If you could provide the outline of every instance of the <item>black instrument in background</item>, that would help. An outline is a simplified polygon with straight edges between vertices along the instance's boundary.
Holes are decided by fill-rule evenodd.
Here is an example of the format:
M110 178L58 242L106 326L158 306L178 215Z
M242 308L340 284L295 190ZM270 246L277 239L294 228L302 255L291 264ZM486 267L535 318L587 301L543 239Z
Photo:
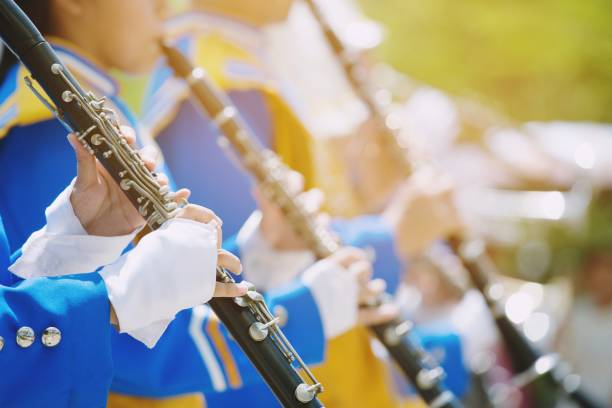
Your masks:
M546 408L555 406L560 398L565 397L584 408L605 408L606 404L598 400L584 390L581 386L579 376L571 373L566 365L555 355L543 355L508 318L500 298L496 296L495 290L491 290L494 284L493 278L499 275L493 262L486 252L486 247L483 241L475 240L462 242L457 239L451 239L450 244L466 269L473 285L483 297L494 319L495 323L508 352L514 373L513 382L517 388L527 388L538 407Z
M385 138L384 140L390 148L392 154L389 158L395 161L397 166L404 176L409 176L413 170L413 166L406 161L406 157L410 152L404 147L400 141L399 129L389 126L388 115L383 110L368 85L368 75L367 68L362 65L359 60L359 55L349 50L343 43L325 17L323 12L319 8L314 0L303 0L320 27L323 35L330 49L340 65L351 88L356 95L366 107L371 117L375 119Z
M178 208L167 188L160 187L152 173L148 170L138 155L123 139L113 112L104 105L104 100L84 91L23 11L11 0L0 0L0 36L5 43L29 70L32 77L25 78L28 84L46 106L53 111L68 129L75 132L79 140L102 164L146 220L149 227L155 229L165 221L173 217ZM254 290L249 290L248 294L237 299L223 298L212 299L209 304L265 380L284 407L304 407L317 408L323 406L316 397L322 388L283 334L278 325L278 319L270 313L261 295ZM230 274L219 267L217 275L219 281L229 282L234 281ZM39 84L51 101L35 90L34 80ZM298 369L308 377L305 381Z
M287 170L274 153L258 144L237 109L231 102L226 94L213 83L202 68L193 67L188 59L175 48L163 46L167 61L176 76L184 80L189 86L196 102L211 119L218 128L222 136L222 146L233 148L227 153L232 154L256 180L264 194L279 206L297 233L319 259L326 258L341 248L329 231L316 225L315 216L307 211L285 185ZM457 408L462 406L457 399L442 383L444 372L426 352L410 338L411 322L397 320L371 327L375 335L385 347L391 356L414 385L420 395L429 406L437 408Z
M499 308L492 303L485 290L487 285L483 279L483 275L474 264L463 258L475 286L483 295L495 319L498 329L504 340L509 353L514 363L516 372L520 374L519 381L532 382L528 377L533 376L545 378L547 383L559 392L567 394L569 398L584 408L599 407L605 407L570 380L577 376L560 376L559 371L552 368L548 369L546 373L537 374L532 371L552 364L556 366L552 361L547 360L548 356L543 357L503 314L499 312ZM318 23L329 46L341 66L350 85L355 93L366 106L371 116L377 120L386 130L385 134L390 142L397 143L396 159L405 161L404 168L408 169L406 173L412 173L420 167L430 165L412 154L411 158L415 163L409 163L408 158L411 152L401 147L400 139L396 129L391 129L386 125L386 115L382 110L368 86L366 68L359 63L358 57L347 49L319 8L315 0L304 0L315 19ZM457 251L461 243L456 239L452 248ZM485 258L487 253L481 252L480 257Z

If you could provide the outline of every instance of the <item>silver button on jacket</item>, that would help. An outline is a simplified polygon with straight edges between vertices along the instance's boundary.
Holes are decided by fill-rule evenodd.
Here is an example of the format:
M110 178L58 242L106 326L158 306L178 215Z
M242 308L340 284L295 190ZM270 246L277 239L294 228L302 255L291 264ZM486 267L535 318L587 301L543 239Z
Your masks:
M0 337L0 352L3 349L4 345L4 339L1 335Z
M44 346L49 347L55 347L60 343L61 339L61 331L55 327L49 327L44 330L42 335L41 340Z
M19 346L23 348L28 348L34 343L35 339L35 335L34 330L30 327L25 326L18 329L16 337L16 341Z

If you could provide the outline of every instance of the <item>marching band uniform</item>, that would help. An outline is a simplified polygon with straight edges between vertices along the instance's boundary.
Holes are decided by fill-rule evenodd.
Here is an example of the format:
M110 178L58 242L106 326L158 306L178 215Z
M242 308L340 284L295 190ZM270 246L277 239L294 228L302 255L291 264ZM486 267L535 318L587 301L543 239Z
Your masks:
M44 224L44 210L73 178L76 173L76 161L72 147L66 140L66 130L47 108L36 97L23 80L28 71L17 63L8 73L0 87L0 156L7 167L15 171L0 174L0 212L3 218L10 249L14 251L21 247L31 233L41 228ZM127 108L118 97L119 88L117 83L85 58L75 53L59 40L53 40L55 49L68 66L96 93L107 97L117 109L120 121L133 127L137 133L141 145L146 143L146 134L139 129L138 124Z
M112 237L89 236L74 214L69 198L72 190L69 186L47 210L47 225L29 238L24 247L13 256L13 265L7 269L9 252L4 229L0 227L0 265L0 366L6 374L0 386L0 406L5 407L35 407L51 405L61 407L104 407L113 375L113 357L111 352L110 307L112 303L121 330L152 348L177 312L211 298L215 287L217 240L216 230L213 226L182 219L169 221L158 230L145 237L133 251L121 256L122 249L133 239L134 234ZM179 277L172 286L165 282L169 276ZM96 269L98 265L107 265L98 273L86 273ZM36 391L20 390L26 385Z
M314 173L310 151L312 138L283 96L278 84L267 75L257 50L259 32L251 27L223 17L200 13L190 13L176 18L168 24L169 31L176 39L176 45L199 65L205 68L214 81L226 91L262 144L276 151L287 165L305 175L306 187L314 186ZM189 91L185 84L173 78L168 68L160 65L153 76L142 122L153 134L175 179L191 188L193 201L205 201L218 210L224 221L224 232L235 233L257 206L249 193L251 188L248 177L232 163L217 144L218 132L212 123L188 99ZM395 406L385 380L386 371L371 351L368 336L363 329L355 329L331 342L326 364L314 369L321 382L332 384L321 397L328 406ZM336 220L334 225L346 244L376 249L375 270L386 274L377 277L384 278L392 292L396 289L400 278L400 263L393 248L393 239L390 229L377 216L365 216L350 220ZM256 282L264 288L280 277L279 283L286 283L314 259L311 254L290 254L285 262L283 253L266 248L262 238L256 239L259 244L250 249L238 235L237 239L244 265L246 279ZM231 402L252 399L252 393L233 393ZM346 361L351 361L351 370L347 370ZM210 397L209 406L216 406ZM267 391L262 386L261 395ZM271 273L278 268L279 274Z
M112 378L112 360L110 342L109 305L107 291L100 276L68 277L60 279L46 278L33 279L9 287L8 282L13 279L8 272L9 253L4 230L0 227L1 248L0 291L0 368L4 374L0 387L0 406L6 407L45 406L52 402L54 406L69 407L104 407Z
M168 23L169 32L178 37L176 45L201 67L205 68L212 79L225 90L261 143L276 152L288 166L304 176L306 189L317 185L312 154L313 138L289 104L278 83L271 78L257 55L260 32L253 28L227 18L203 13L189 13L175 18ZM193 201L210 203L224 221L224 233L234 235L257 206L250 193L251 185L249 178L231 162L217 142L218 132L208 118L200 113L199 109L189 101L189 90L183 82L172 77L170 69L161 64L153 75L144 107L141 123L153 136L163 152L165 160L175 179L191 187ZM400 262L393 249L392 229L376 216L364 216L348 220L334 220L334 226L350 245L365 246L373 242L381 252L385 246L385 257L376 257L374 266L378 273L387 273L382 277L387 282L389 291L394 292L399 283ZM202 179L205 174L216 174L219 180ZM224 188L231 183L232 189Z
M115 369L112 390L120 394L157 398L187 395L176 400L176 406L189 406L199 399L187 394L205 391L214 393L262 382L260 377L229 334L207 307L203 306L179 313L170 325L154 350L149 350L131 337L111 333ZM39 215L52 199L74 176L76 165L73 152L65 139L66 132L60 124L19 80L26 73L22 67L14 67L0 89L0 159L20 174L19 180L7 172L0 175L0 211L5 218L7 231L11 248L15 249L21 246L30 233L43 225L44 221ZM350 316L353 311L347 308L339 310L317 303L317 293L325 290L325 281L319 279L315 282L300 281L268 293L266 298L272 309L285 310L288 318L283 330L305 361L310 364L322 361L325 349L324 322L342 320L335 317L338 313ZM129 124L136 130L139 144L147 144L146 135L118 96L118 86L110 77L85 58L54 40L56 51L71 70L94 93L107 96L118 113L120 122ZM308 336L301 336L304 327L308 327ZM32 158L24 162L23 157Z

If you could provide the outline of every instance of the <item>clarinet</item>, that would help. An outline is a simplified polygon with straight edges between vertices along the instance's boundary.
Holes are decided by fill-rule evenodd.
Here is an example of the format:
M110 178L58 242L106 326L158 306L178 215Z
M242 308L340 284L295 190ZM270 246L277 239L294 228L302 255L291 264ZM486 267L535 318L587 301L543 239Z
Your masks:
M230 154L236 152L234 156L258 183L263 193L279 206L299 236L319 259L325 258L336 252L340 247L334 235L328 230L316 224L313 215L306 210L289 190L285 183L287 170L275 153L261 146L250 132L239 112L226 95L209 79L204 69L193 67L188 59L177 49L163 45L162 47L169 65L177 77L182 79L188 84L196 102L212 120L221 133L220 143ZM461 407L455 396L441 383L445 373L422 348L414 343L408 335L412 328L412 322L397 320L371 327L373 332L405 374L415 386L420 395L429 406L439 408Z
M335 32L331 25L326 19L314 0L303 0L318 23L329 46L339 62L352 89L365 105L372 116L387 130L384 134L397 145L397 158L406 162L405 167L409 169L408 173L412 173L420 166L426 166L431 165L414 156L414 152L406 151L396 130L386 126L386 116L367 85L365 69L349 51ZM540 355L525 337L520 334L512 323L505 316L498 318L500 308L490 304L484 289L487 285L479 278L477 283L473 272L466 263L466 266L477 289L482 293L494 316L500 332L507 343L510 354L517 359L516 368L521 372L535 368ZM603 406L595 401L577 386L568 385L568 390L562 386L561 382L557 377L556 388L568 394L570 398L583 407L599 407ZM407 159L408 153L413 153L412 158L417 161L416 165L409 163ZM479 256L483 259L486 255L483 250ZM455 251L459 249L458 245L452 246ZM521 381L526 381L525 377L521 377ZM493 266L489 259L488 266ZM552 379L554 375L546 375Z
M167 187L160 187L154 175L148 170L136 151L132 149L122 137L113 111L105 106L105 101L88 92L84 91L26 15L12 0L0 0L0 37L29 70L32 75L25 80L41 99L56 115L68 129L75 132L79 140L88 151L96 157L117 183L131 202L153 230L175 216L180 207L173 201L174 195ZM323 406L316 397L323 389L279 328L279 319L273 316L264 302L263 296L251 287L247 294L236 299L224 298L214 298L208 303L263 377L284 407L303 407L318 408ZM233 282L231 275L222 268L217 268L217 280L223 282ZM34 90L34 80L38 83L49 97L50 101Z
M314 0L304 0L305 3L317 22L321 29L322 33L332 52L338 61L352 90L366 107L370 115L377 123L382 132L385 137L384 141L392 147L391 152L403 175L409 176L413 170L412 166L407 162L406 157L409 152L401 141L402 140L397 127L389 126L387 119L388 115L382 109L380 103L376 100L367 83L367 69L360 64L358 60L358 56L351 52L347 49L330 24L326 19Z
M501 291L495 289L500 287L493 279L498 273L492 259L486 254L486 246L482 240L474 240L461 242L457 239L451 239L450 243L467 271L473 285L480 293L485 301L510 356L513 370L515 374L513 378L513 385L519 388L530 387L534 392L539 407L555 407L558 397L565 396L582 408L604 408L605 404L586 392L581 386L579 376L570 372L567 366L554 354L543 355L521 332L508 318L501 302Z

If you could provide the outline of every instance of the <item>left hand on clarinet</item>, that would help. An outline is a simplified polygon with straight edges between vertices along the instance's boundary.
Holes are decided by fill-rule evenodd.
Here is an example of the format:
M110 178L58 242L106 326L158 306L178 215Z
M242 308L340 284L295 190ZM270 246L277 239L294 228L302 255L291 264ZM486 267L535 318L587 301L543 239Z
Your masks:
M116 236L130 233L143 225L145 221L120 188L96 158L83 147L74 134L70 134L68 138L75 152L77 163L77 176L71 196L71 201L75 214L88 234L102 236ZM144 148L139 152L147 168L151 171L155 170L156 164L150 149ZM121 126L122 135L129 144L133 146L135 142L135 135L134 130L126 126ZM177 202L188 199L190 192L186 189L181 189L174 194ZM168 179L164 174L157 174L157 181L162 185L167 185Z

